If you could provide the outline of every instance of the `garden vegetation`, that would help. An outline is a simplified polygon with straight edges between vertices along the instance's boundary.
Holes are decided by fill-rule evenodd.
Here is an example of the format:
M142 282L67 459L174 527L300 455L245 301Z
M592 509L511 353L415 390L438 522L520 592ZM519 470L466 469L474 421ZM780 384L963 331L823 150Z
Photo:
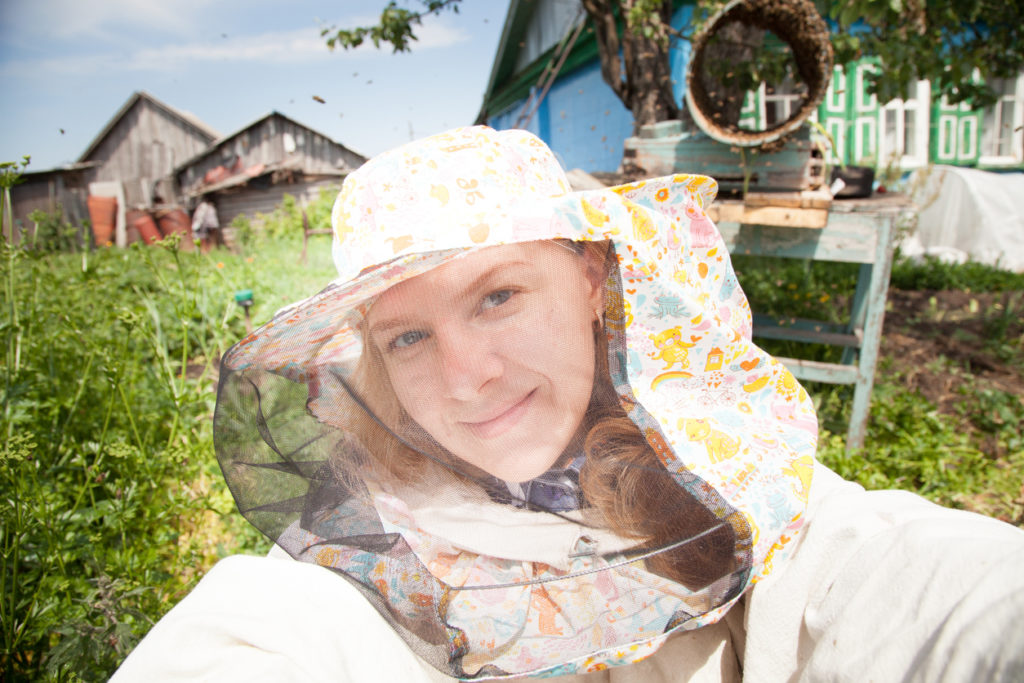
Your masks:
M15 245L0 246L0 278L3 290L0 336L4 356L0 462L0 678L7 680L105 680L156 620L182 598L209 567L228 553L265 553L269 545L238 516L214 459L211 425L220 355L246 332L244 311L233 299L237 290L253 290L252 323L266 322L278 307L314 292L334 276L326 237L314 237L306 263L301 263L301 213L289 197L274 214L234 224L236 248L203 254L173 242L125 249L91 249L79 244L74 231L56 216L35 215L38 228ZM866 448L848 455L843 443L851 393L848 387L810 385L824 425L821 457L843 475L873 488L907 488L948 505L973 508L1022 526L1024 446L1018 429L1024 414L1019 394L974 380L975 371L950 358L933 357L936 373L960 378L958 399L946 411L907 383L898 359L887 358L879 370ZM949 284L982 297L974 310L986 326L984 337L963 342L983 346L1020 380L1024 366L1022 323L1024 277L990 268L900 263L892 278L897 288L938 290ZM849 301L857 271L818 264L737 258L738 272L756 311L825 318ZM307 208L313 225L328 224L332 192ZM832 360L827 350L797 349L770 346L771 352ZM940 310L926 305L914 325L927 326Z

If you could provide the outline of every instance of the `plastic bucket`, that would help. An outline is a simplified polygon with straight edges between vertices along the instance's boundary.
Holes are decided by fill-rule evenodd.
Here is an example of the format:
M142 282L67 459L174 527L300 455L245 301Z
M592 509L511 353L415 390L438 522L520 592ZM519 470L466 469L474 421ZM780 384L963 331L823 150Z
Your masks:
M111 246L117 217L117 199L113 197L106 197L89 195L87 199L87 204L94 238L96 246Z
M126 221L129 226L137 231L146 244L151 244L163 238L152 216L148 211L142 210L132 210L127 213Z
M181 234L183 239L191 239L191 220L188 214L183 210L178 208L165 211L159 212L157 218L160 231L165 237L175 234Z

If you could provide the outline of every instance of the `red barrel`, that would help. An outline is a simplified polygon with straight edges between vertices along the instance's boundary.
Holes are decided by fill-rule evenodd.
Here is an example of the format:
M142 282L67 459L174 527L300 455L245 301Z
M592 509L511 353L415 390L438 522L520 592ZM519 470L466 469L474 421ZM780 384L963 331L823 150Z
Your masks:
M89 195L87 199L87 203L93 235L97 246L111 246L116 223L117 211L117 199L113 197L105 197Z
M172 234L181 234L183 241L192 239L191 220L188 214L181 207L157 212L157 219L160 231L164 237L170 236Z
M153 217L148 211L142 210L132 210L127 213L126 218L127 224L137 230L140 235L146 244L151 244L162 239L162 236Z

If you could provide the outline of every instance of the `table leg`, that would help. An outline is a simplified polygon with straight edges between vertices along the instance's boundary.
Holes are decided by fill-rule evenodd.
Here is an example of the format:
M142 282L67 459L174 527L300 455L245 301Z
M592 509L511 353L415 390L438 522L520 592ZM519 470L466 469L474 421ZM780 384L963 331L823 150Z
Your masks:
M863 447L865 438L875 371L879 355L886 303L892 265L893 245L892 241L893 217L877 217L878 239L874 265L862 265L857 291L861 292L861 283L868 274L866 293L860 306L855 302L851 323L856 324L858 316L863 318L863 340L860 347L858 369L846 446L848 452Z

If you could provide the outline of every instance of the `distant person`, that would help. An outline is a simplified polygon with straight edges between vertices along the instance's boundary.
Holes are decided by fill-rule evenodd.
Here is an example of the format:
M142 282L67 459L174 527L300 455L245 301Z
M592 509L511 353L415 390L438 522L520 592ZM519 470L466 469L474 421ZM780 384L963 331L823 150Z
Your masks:
M215 206L205 195L194 210L192 218L192 231L194 236L200 240L202 253L207 253L215 246L221 246L225 245Z

